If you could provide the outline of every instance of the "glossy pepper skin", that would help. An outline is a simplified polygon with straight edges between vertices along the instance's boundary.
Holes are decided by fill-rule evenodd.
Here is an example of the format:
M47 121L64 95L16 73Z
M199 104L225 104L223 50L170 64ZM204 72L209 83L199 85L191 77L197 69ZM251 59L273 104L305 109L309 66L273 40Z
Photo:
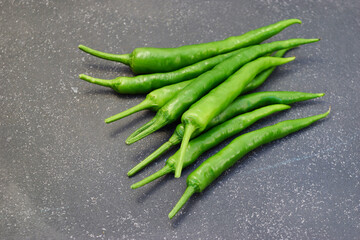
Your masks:
M187 110L191 105L230 76L242 66L251 61L266 54L271 53L277 50L298 46L307 43L316 42L320 39L293 39L289 40L269 43L248 47L240 53L229 58L217 65L211 70L204 73L196 78L188 85L184 89L180 91L158 111L155 117L149 122L129 136L125 143L129 144L134 143L155 131L172 122L180 118L181 114Z
M194 79L185 81L188 83L182 82L163 87L159 89L155 90L148 94L145 100L138 105L131 108L125 111L105 119L105 123L110 123L137 112L142 110L149 109L157 111L159 109L172 99L179 91L183 89L190 83L195 80L201 79L203 74L206 74L206 72ZM248 55L250 51L265 51L265 53L271 53L270 49L274 49L273 51L279 50L280 51L273 56L281 57L286 49L314 42L316 42L320 39L288 39L290 40L279 41L246 48L238 51L236 55L228 57L225 62L234 57L238 54L243 54L245 59L249 59ZM264 73L255 83L250 83L254 86L251 86L243 91L249 91L254 89L262 83L270 75L272 71ZM262 56L261 52L257 54L254 58L257 56ZM212 69L208 71L214 71L214 68L220 68L216 66ZM224 63L222 61L219 65ZM204 76L210 76L208 74ZM166 94L161 94L164 92ZM227 63L231 63L230 61ZM270 48L267 50L265 49Z
M128 137L125 143L130 144L139 140L168 124L173 122L179 118L190 106L208 92L234 73L238 67L243 66L242 62L246 61L244 57L240 57L237 55L212 68L214 69L203 74L193 81L182 90L179 92L168 102L160 109L152 120L141 127ZM284 58L279 58L279 61L283 62ZM261 69L265 69L265 65L264 67Z
M324 93L313 93L281 91L270 91L268 92L259 92L245 95L241 96L236 99L222 112L217 116L211 120L206 129L216 126L236 116L250 111L267 105L274 104L291 104L297 102L304 101L324 96ZM172 147L180 143L183 137L184 133L184 124L178 124L174 132L168 141L166 142L146 158L138 164L128 172L128 176L132 176L160 156L166 152ZM191 137L195 137L198 135L196 133Z
M177 92L181 90L193 80L189 80L185 82L187 83L182 82L163 87L158 89L154 90L147 95L144 101L133 107L129 109L110 117L105 119L105 123L110 123L118 120L137 112L147 109L155 111L159 109L169 101ZM257 76L244 90L244 92L248 92L253 90L262 84L274 70L276 68L271 68L266 70ZM288 49L280 50L273 55L276 57L282 57Z
M175 177L179 179L183 167L183 163L188 142L193 134L198 132L199 133L206 129L207 126L213 118L223 111L235 98L239 96L244 88L253 80L255 76L269 67L278 66L294 60L294 57L290 58L261 57L245 65L225 81L212 90L189 108L181 117L181 121L184 126L184 134L180 149L180 156L176 166Z
M128 176L132 176L167 151L173 146L178 144L182 139L184 131L184 126L180 123L176 128L176 129L172 137L165 143L159 148L146 158L138 164L128 172ZM264 71L259 74L247 85L243 91L243 93L245 93L253 90L260 86L271 74L275 69L275 66ZM290 49L283 49L278 51L272 56L277 57L281 57ZM146 98L145 101L149 102ZM235 116L236 114L232 115ZM137 107L136 105L135 108ZM112 118L115 119L117 118Z
M245 129L261 119L274 113L285 110L290 108L290 106L282 104L276 104L257 109L251 112L240 115L229 120L211 129L190 141L190 142L186 150L186 154L184 160L183 168L188 166L195 162L200 155L206 151L216 146L225 140L231 137ZM179 159L180 155L180 151L178 151L167 160L165 166L157 172L144 179L139 182L132 185L131 188L135 189L144 185L164 175L175 171L175 166Z
M308 126L317 121L325 117L329 114L330 110L328 112L321 114L305 118L285 121L247 133L238 137L216 154L206 160L187 177L187 187L182 197L169 214L170 219L174 217L175 215L192 195L196 192L201 192L225 171L233 165L246 154L251 151L260 146L275 140L279 139Z
M133 71L138 74L143 73L170 72L214 56L225 53L248 46L261 43L263 41L277 34L287 27L294 24L299 24L302 22L298 19L288 19L250 31L242 35L230 37L221 41L182 46L177 48L153 48L147 47L141 48L137 48L130 54L113 54L101 52L87 47L83 45L79 45L79 48L85 52L104 59L121 62L130 66Z
M79 78L88 82L103 86L112 88L115 91L122 94L139 94L148 93L153 90L169 85L174 84L195 78L205 72L211 69L215 66L223 61L228 58L239 53L242 49L223 54L207 59L201 61L193 64L171 72L147 74L143 75L138 75L134 77L119 77L112 80L95 78L82 74L79 75Z

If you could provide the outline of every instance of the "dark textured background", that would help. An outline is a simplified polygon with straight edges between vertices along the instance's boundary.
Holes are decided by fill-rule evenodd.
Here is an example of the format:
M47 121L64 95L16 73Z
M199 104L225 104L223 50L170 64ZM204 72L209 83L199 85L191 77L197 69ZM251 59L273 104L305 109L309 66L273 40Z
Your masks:
M0 69L1 73L0 96L0 239L359 239L360 233L359 121L360 5L359 0L345 1L235 1L44 1L0 0ZM78 74L83 73L102 78L113 78L120 75L132 75L126 66L89 56L77 49L78 43L112 53L127 53L139 46L170 47L218 40L288 18L300 18L304 24L290 27L270 40L321 37L321 42L294 49L287 56L296 55L296 61L280 67L259 90L284 90L327 93L325 97L293 105L292 109L265 119L248 130L253 130L282 120L302 117L325 112L331 104L332 111L329 117L298 133L264 146L249 154L201 194L196 194L171 222L166 216L184 191L186 177L195 167L185 170L182 178L176 180L169 176L137 190L131 190L130 185L162 167L166 156L131 179L126 176L127 171L159 146L172 134L174 124L130 146L125 145L124 139L154 115L150 112L139 113L107 126L103 120L140 102L144 96L121 96L109 89L78 80ZM220 149L219 147L201 156L202 161Z

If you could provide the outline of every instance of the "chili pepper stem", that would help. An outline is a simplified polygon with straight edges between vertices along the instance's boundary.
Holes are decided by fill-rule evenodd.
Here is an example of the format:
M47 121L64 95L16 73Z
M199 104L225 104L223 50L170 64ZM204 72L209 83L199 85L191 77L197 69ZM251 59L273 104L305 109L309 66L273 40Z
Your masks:
M79 49L85 52L94 56L108 60L120 62L127 65L130 65L131 59L131 58L130 54L115 54L107 53L92 49L83 45L78 45Z
M129 144L131 144L147 136L152 133L161 128L167 124L167 120L161 115L156 115L152 120L139 129L137 130L126 139L126 143Z
M188 200L196 191L196 189L192 186L188 186L185 191L184 193L173 209L171 211L168 216L170 220L171 219L176 215L176 214L183 206Z
M160 156L164 152L168 150L169 148L173 146L173 144L169 141L167 142L166 142L162 145L155 151L142 161L130 170L127 174L130 178L132 176L141 170L150 163Z
M185 125L184 135L181 144L180 151L180 155L179 159L176 164L175 173L175 178L179 178L181 176L181 172L183 167L184 158L189 141L191 137L191 136L195 130L195 126L191 125L192 124L189 124Z
M147 177L132 185L131 186L132 189L136 189L145 185L167 174L171 172L172 170L172 168L170 166L166 165L164 167L151 175L150 175Z
M84 74L80 74L79 77L79 78L88 82L103 86L110 87L112 87L113 83L113 80L108 80L95 78Z
M138 129L136 130L127 138L125 142L127 143L125 144L132 144L133 142L129 140L131 139L140 133L144 130L146 129L155 122L155 119L154 118L147 123L142 126Z
M154 104L148 99L146 99L137 105L122 112L105 119L105 123L110 123L118 120L128 116L135 113L143 110L148 109L154 106Z
M156 159L160 156L167 152L170 148L180 143L181 141L181 137L177 134L173 134L167 142L166 142L162 145L156 150L131 170L127 173L129 177L133 175L143 168ZM137 170L135 170L136 167L141 165L141 168Z

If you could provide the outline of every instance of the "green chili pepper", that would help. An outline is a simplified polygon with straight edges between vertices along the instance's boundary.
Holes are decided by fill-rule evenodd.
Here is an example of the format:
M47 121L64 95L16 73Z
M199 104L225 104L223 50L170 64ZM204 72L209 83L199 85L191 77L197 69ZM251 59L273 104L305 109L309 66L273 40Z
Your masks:
M245 95L241 96L236 99L222 112L217 116L211 120L206 129L216 126L223 123L229 119L239 115L264 106L272 104L291 104L297 102L304 101L324 96L324 93L312 93L296 92L278 91L273 92L259 92ZM166 152L172 147L180 143L183 137L184 133L184 124L178 124L174 132L168 141L166 142L146 158L138 164L128 172L128 176L132 176L160 156ZM195 133L192 137L198 136Z
M92 55L105 59L120 62L130 66L135 73L147 73L166 72L173 71L219 54L225 53L251 45L257 44L275 35L292 24L301 23L301 21L297 19L288 19L257 29L248 32L242 35L230 37L221 41L205 43L193 45L189 45L176 48L153 48L147 47L141 48L137 48L130 54L113 54L101 52L79 44L79 49Z
M330 110L325 113L300 119L290 120L284 121L271 126L266 127L244 134L238 137L216 154L206 160L194 171L187 177L187 187L184 193L178 202L169 214L169 219L173 218L191 196L196 192L201 192L226 170L234 164L247 153L262 145L284 137L305 127L327 116Z
M159 148L146 158L138 164L128 172L128 177L133 175L142 169L154 160L170 149L171 147L180 143L183 136L184 128L183 124L179 124L176 129L170 140L165 143ZM271 74L275 70L275 66L264 71L256 76L245 88L242 93L246 93L255 89L261 85ZM278 50L274 55L276 57L281 57L285 54L288 49ZM228 119L232 117L243 112L235 112ZM213 120L209 125L214 122ZM223 111L226 112L226 110ZM241 102L240 105L241 107Z
M224 66L223 63L227 64L227 59L226 61L218 65L212 70L205 73L200 76L200 79L193 81L177 94L159 110L153 119L141 127L128 137L125 143L130 144L139 140L164 126L177 120L190 106L204 95L210 90L215 87L235 72L236 69L231 64ZM278 65L293 60L293 58L289 59L277 58ZM256 68L260 71L271 65L260 65L262 68ZM249 70L257 65L251 65L251 68L245 66L242 67ZM261 61L253 60L258 63L262 63ZM276 61L273 61L274 65L274 66ZM232 58L228 59L228 60L232 60Z
M82 74L79 75L79 78L88 82L111 88L115 91L122 94L136 94L147 93L151 91L165 86L192 79L211 69L218 64L230 57L237 54L244 49L240 49L235 51L224 54L219 55L208 59L203 60L194 64L171 72L140 75L133 77L119 77L111 80L95 78Z
M110 123L123 118L132 114L143 110L148 109L156 111L162 107L167 102L179 91L185 87L185 86L191 82L189 79L186 83L181 82L176 84L174 84L157 89L149 93L146 97L144 101L137 105L129 109L110 117L105 119L105 123ZM266 70L254 79L244 90L244 92L248 92L253 90L262 84L266 79L273 71L276 68L271 68ZM280 50L273 55L276 57L282 57L288 49Z
M179 178L181 174L183 162L188 142L194 133L203 131L214 117L221 113L236 97L240 95L242 91L251 81L257 74L272 66L278 66L290 62L296 58L293 58L262 57L247 64L221 84L212 90L205 96L191 106L181 117L181 121L184 126L184 134L180 149L180 157L176 167L175 178Z
M240 115L229 120L219 125L218 125L190 141L186 151L185 159L183 167L184 168L190 165L195 162L200 155L206 151L216 146L225 140L231 137L245 129L261 119L272 114L280 111L285 110L290 108L290 106L282 104L276 104L257 109L251 112ZM161 169L155 173L137 183L133 184L130 188L134 189L138 188L154 180L171 172L175 172L175 167L180 155L180 151L178 151L167 160L165 166Z
M239 54L227 59L221 63L217 65L211 70L204 73L196 78L188 85L184 89L180 91L158 111L155 117L149 122L129 136L125 143L129 144L134 143L155 131L179 118L184 111L192 104L231 75L244 64L265 54L273 52L281 49L298 46L298 45L317 41L320 39L293 39L289 40L270 43L253 46L247 48Z
M186 84L181 82L176 84L170 85L154 91L148 94L145 100L139 104L125 111L105 119L105 123L110 123L125 117L142 110L149 109L156 111L166 104L171 99L181 90L190 83L196 79L201 78L201 75L196 78L192 80L188 80ZM239 50L239 54L243 53L245 56L248 55L248 51L260 51L262 48L266 53L273 52L269 50L264 50L267 48L274 49L274 51L281 49L283 50L301 45L318 41L320 39L291 39L289 40L273 42L268 44L262 44L260 49L256 46L243 49L243 51ZM267 72L261 78L263 79L255 80L259 82L253 86L260 85L271 72ZM274 55L279 57L284 54L279 51L280 53ZM254 87L250 89L250 85L246 91L251 91ZM260 53L256 56L262 56ZM211 71L215 69L209 70Z

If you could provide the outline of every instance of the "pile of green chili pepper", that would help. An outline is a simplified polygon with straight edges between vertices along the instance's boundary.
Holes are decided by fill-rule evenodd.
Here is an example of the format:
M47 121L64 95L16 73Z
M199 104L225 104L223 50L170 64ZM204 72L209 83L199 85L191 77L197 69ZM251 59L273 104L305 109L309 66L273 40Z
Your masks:
M131 54L113 54L98 51L79 44L81 50L94 56L113 61L117 61L130 66L135 74L144 74L131 77L119 77L111 80L96 78L83 74L78 77L88 82L111 88L121 94L147 94L145 100L132 108L105 119L106 124L113 122L140 111L147 109L157 112L154 118L131 134L126 140L126 144L132 144L170 123L180 121L170 139L128 172L128 176L134 175L172 147L181 143L180 149L167 160L163 168L131 186L134 190L172 172L176 178L181 177L181 170L195 162L201 154L240 132L264 117L290 108L289 104L321 97L324 93L312 93L281 91L249 93L263 84L277 66L293 61L296 57L282 58L288 50L298 46L319 41L319 39L291 39L266 43L261 43L292 25L302 23L297 19L288 19L250 31L242 35L230 37L221 41L183 46L176 48L136 48ZM169 214L169 218L173 218L191 196L197 192L201 192L227 169L249 152L262 145L296 132L329 115L330 110L324 113L300 119L289 120L240 135L216 154L206 160L188 176L186 191Z

